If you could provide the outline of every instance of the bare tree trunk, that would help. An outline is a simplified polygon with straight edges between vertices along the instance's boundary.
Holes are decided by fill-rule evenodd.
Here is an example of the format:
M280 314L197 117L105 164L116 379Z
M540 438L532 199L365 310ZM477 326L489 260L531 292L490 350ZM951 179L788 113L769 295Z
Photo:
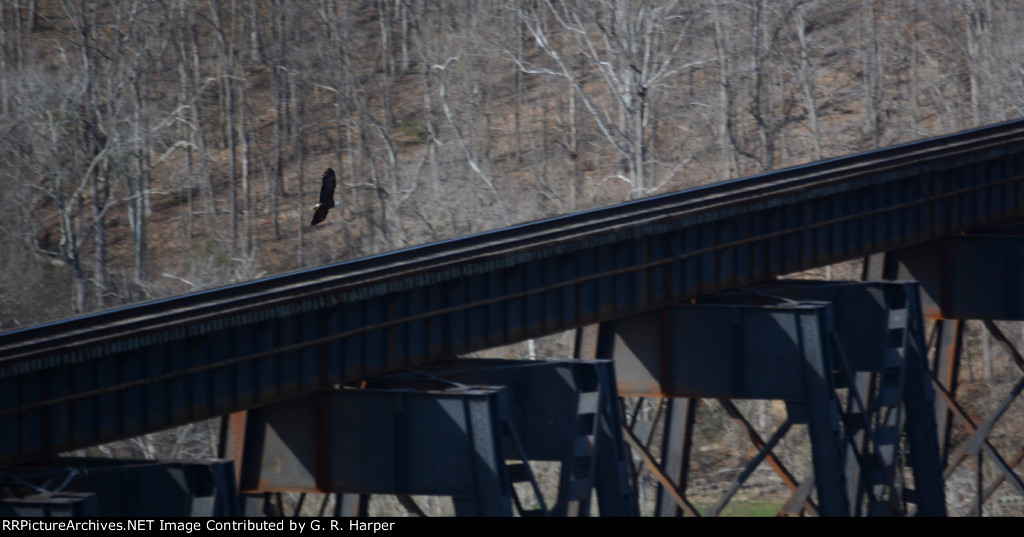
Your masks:
M752 16L752 35L754 51L751 57L751 74L755 78L750 112L755 122L760 142L760 149L758 156L761 171L775 169L775 141L774 126L769 124L771 115L769 111L770 106L769 83L768 79L771 75L767 71L765 61L768 52L770 33L766 27L768 25L765 0L754 0Z
M719 179L730 179L738 176L740 172L738 157L739 153L736 141L737 135L734 131L735 127L732 117L732 110L734 101L731 74L731 54L730 45L728 41L730 34L727 27L727 11L720 1L716 1L714 5L715 11L712 16L714 23L714 39L715 51L718 64L718 89L716 134L718 149L720 156L718 168L719 172Z
M102 308L105 304L104 298L107 291L107 283L106 279L107 273L107 241L105 219L105 212L110 198L109 179L109 167L104 165L105 169L102 178L99 171L93 174L93 186L92 190L94 230L95 236L95 267L94 272L95 292L97 307ZM96 156L100 153L97 147Z
M392 44L391 33L393 21L391 11L388 0L378 0L377 4L381 37L380 44L381 71L383 75L380 79L380 99L382 116L385 128L389 129L396 124L393 111L392 100L392 89L395 76L394 53Z
M204 78L202 69L200 35L195 12L192 8L183 7L184 22L189 43L190 62L192 77L191 82L191 95L195 96L191 109L191 118L194 131L196 135L195 140L199 150L199 172L200 176L198 182L202 188L202 196L204 207L202 212L204 228L210 231L214 227L213 223L216 217L216 207L217 189L212 177L212 167L204 124L206 117L206 107L200 96L201 84Z
M910 52L909 95L910 108L909 112L910 118L911 132L915 133L919 132L918 122L919 110L919 92L921 91L919 81L921 75L920 66L920 60L921 56L919 51L918 30L912 26L909 30L910 38Z
M300 216L297 223L297 266L305 266L306 261L305 242L306 220L307 212L302 210L304 206L302 200L309 199L306 195L306 157L307 151L305 129L306 115L305 100L295 95L297 106L295 110L295 138L293 142L296 146L298 161L299 188L297 195ZM292 82L292 89L293 95L299 92L299 87Z
M866 31L864 57L865 89L865 133L871 144L871 148L878 148L880 144L882 124L881 118L882 112L883 87L882 82L882 68L879 49L879 39L875 11L875 0L865 0L864 25Z
M21 32L16 30L15 32L5 31L0 37L0 73L7 73L11 71L8 58L16 55L17 44L21 39ZM0 77L0 114L7 116L10 112L10 92L7 77ZM8 28L7 11L4 7L0 6L0 28ZM20 27L20 17L15 6L15 28Z
M84 24L81 33L86 76L85 103L85 113L83 129L83 145L94 164L86 179L91 181L94 237L96 248L94 270L95 294L98 307L103 307L107 273L106 260L107 246L106 235L105 212L110 195L107 175L101 175L99 161L102 157L105 138L101 136L99 128L98 63L95 41L96 25L96 10L94 5L89 22ZM84 308L84 296L78 300L78 308ZM81 276L81 267L76 267L76 273ZM86 17L83 4L81 16ZM109 169L107 165L102 165L104 169Z
M401 42L400 60L399 71L403 74L407 72L410 68L410 58L409 45L411 36L410 31L409 11L405 0L394 0L394 8L398 15L400 20Z
M989 111L991 95L986 91L982 79L992 75L989 65L990 52L987 45L988 33L992 23L992 5L990 0L962 0L959 5L966 18L967 56L967 66L970 89L970 105L973 126L979 126L994 121Z
M247 94L244 84L239 84L239 91L239 117L239 126L241 149L241 174L244 208L244 236L243 251L246 256L250 255L253 245L252 212L252 206L250 182L249 141L250 134L246 116L247 104Z
M238 203L237 142L236 135L237 131L235 83L236 71L235 53L233 43L234 23L231 23L232 33L228 34L228 29L220 12L220 2L215 0L210 5L211 17L217 39L221 96L225 121L223 129L229 154L229 194L230 234L229 247L230 257L234 257L238 247ZM234 22L236 14L233 3L228 18Z
M129 214L133 240L134 260L134 276L137 283L145 281L146 251L146 226L150 208L149 198L150 172L150 141L148 103L148 88L147 57L143 51L146 43L142 34L146 31L144 23L140 20L136 5L132 3L130 17L131 35L134 53L132 57L133 121L135 153L132 177L128 179L131 199Z
M800 76L805 109L810 123L813 152L812 156L815 161L822 160L821 135L814 92L815 85L814 80L814 69L809 59L807 39L805 33L805 24L802 6L797 6L793 11L793 20L800 46Z
M286 111L286 100L284 94L284 85L279 70L275 69L272 75L274 82L274 93L275 119L273 127L273 162L272 171L273 175L272 184L268 185L268 191L270 202L270 209L275 240L281 238L281 231L279 217L279 197L282 192L284 159L283 157L284 135L282 128Z
M525 92L523 74L520 69L514 69L514 76L513 110L514 118L514 135L515 147L514 151L515 161L518 163L522 161L522 142L521 138L522 122L522 105L525 98ZM518 30L515 34L516 46L516 57L525 57L525 43L526 31L521 19L517 25Z
M257 64L264 62L264 48L261 34L262 22L260 16L260 3L256 0L250 0L250 36L249 34L251 61Z
M580 138L578 130L577 98L575 92L570 89L567 93L567 116L564 128L566 141L565 141L569 162L568 162L572 177L577 178L581 177L580 168ZM570 197L568 211L574 211L578 209L583 186L583 182L577 179L574 185L570 185ZM546 140L546 136L541 140Z
M200 130L197 123L196 109L200 106L199 99L194 97L198 92L190 76L187 31L185 27L186 9L169 13L166 24L171 28L175 54L177 59L176 63L178 82L177 106L188 110L189 121L184 121L179 124L182 137L188 141L186 149L186 179L181 193L185 199L185 210L182 216L182 238L187 245L194 237L193 222L193 188L197 180L196 150L198 146L196 133Z

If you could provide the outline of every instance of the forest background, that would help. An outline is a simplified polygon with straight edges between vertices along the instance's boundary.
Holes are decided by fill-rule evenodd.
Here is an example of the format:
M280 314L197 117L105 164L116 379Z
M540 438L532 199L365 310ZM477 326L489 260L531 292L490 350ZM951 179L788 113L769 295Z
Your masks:
M372 254L966 129L1024 116L1024 0L689 0L685 1L411 0L0 0L0 330ZM321 226L309 227L322 173L329 166L339 172L338 207Z

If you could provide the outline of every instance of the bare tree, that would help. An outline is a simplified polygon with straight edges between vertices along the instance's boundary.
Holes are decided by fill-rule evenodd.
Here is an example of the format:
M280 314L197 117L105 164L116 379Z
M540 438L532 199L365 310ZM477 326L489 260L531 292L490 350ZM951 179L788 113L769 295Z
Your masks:
M97 228L88 221L86 195L95 183L95 174L110 151L105 147L93 156L82 150L81 140L88 136L88 128L82 128L86 123L80 112L81 108L68 95L49 95L27 110L32 114L31 123L23 124L21 134L32 147L31 154L16 164L31 176L39 191L53 205L58 221L59 237L55 244L37 243L39 251L60 259L70 269L72 280L71 310L76 313L87 311L86 298L89 280L86 264L86 243ZM88 211L94 217L98 214L102 219L110 204ZM56 105L47 97L67 99L63 105Z
M818 108L816 96L815 69L810 56L810 47L806 31L806 21L804 15L805 6L797 4L792 11L792 21L799 43L799 53L800 59L799 74L801 89L803 95L804 105L808 120L813 149L811 156L813 160L821 160L822 156L821 135L821 130L818 118Z
M5 220L9 236L54 260L86 292L72 310L219 283L265 270L278 271L460 234L591 206L1019 116L1024 110L1020 63L1024 42L1011 37L1024 21L1021 1L957 0L830 3L819 0L554 1L376 0L366 2L202 0L92 2L0 1L0 147L6 179L18 184L19 207L46 206ZM338 170L341 207L327 232L308 230L308 209L324 166ZM62 80L67 92L44 86L44 80ZM155 288L151 270L159 269L165 288Z
M621 173L614 174L630 184L629 195L635 198L657 191L677 173L686 159L675 156L676 164L648 179L650 164L657 159L655 152L657 145L651 138L652 118L660 111L651 109L658 100L658 93L677 87L681 75L709 61L708 57L693 56L686 44L695 15L682 2L650 2L643 0L616 0L603 2L539 2L537 10L524 2L518 12L535 45L548 61L542 64L508 52L525 73L551 75L565 79L605 138L622 157ZM591 76L600 82L591 82Z

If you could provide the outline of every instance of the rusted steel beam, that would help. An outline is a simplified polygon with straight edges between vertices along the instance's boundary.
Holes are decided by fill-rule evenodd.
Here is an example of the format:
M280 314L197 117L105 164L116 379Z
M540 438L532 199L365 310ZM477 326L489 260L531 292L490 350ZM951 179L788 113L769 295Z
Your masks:
M655 459L646 448L641 440L637 438L633 432L627 427L623 427L623 438L641 457L644 463L666 491L681 509L683 509L689 515L697 517L701 516L698 509L689 502L685 495L685 491L672 480L661 467Z
M218 457L224 459L233 461L234 467L235 487L239 487L241 474L241 461L243 460L245 443L245 432L247 413L246 411L232 413L222 417L218 450Z
M799 483L794 476L777 457L771 449L767 449L769 444L763 440L756 430L742 414L736 406L728 399L719 399L719 401L727 411L727 413L743 427L750 441L758 451L764 453L763 458L768 462L790 490L795 492L799 487ZM813 513L817 511L809 502L804 508ZM781 425L779 430L782 430Z
M979 455L983 451L994 460L1000 471L1002 476L1010 481L1020 494L1024 495L1024 480L1014 472L1013 467L1004 459L996 448L987 438L982 437L973 445L962 444L951 454L949 462L945 469L944 476L948 478L960 463L967 457L971 455ZM936 382L935 386L937 394L943 398L956 417L960 419L968 433L972 435L978 431L978 427L968 414L942 386Z
M895 266L890 279L913 280L921 282L925 318L941 319L1024 320L1024 286L1020 282L1020 276L1024 271L1024 229L1015 221L1012 225L992 227L961 235L944 237L908 248L886 253L886 264Z

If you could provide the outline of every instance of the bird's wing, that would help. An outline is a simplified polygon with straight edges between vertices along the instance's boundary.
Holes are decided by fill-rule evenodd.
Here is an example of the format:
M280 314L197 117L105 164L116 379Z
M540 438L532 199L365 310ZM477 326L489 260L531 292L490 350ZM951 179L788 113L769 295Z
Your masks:
M327 216L329 209L328 205L323 205L315 211L312 221L310 225L313 226L325 220Z
M322 184L319 199L321 206L325 206L334 207L334 194L336 186L336 179L335 172L330 167L324 173L322 180Z

